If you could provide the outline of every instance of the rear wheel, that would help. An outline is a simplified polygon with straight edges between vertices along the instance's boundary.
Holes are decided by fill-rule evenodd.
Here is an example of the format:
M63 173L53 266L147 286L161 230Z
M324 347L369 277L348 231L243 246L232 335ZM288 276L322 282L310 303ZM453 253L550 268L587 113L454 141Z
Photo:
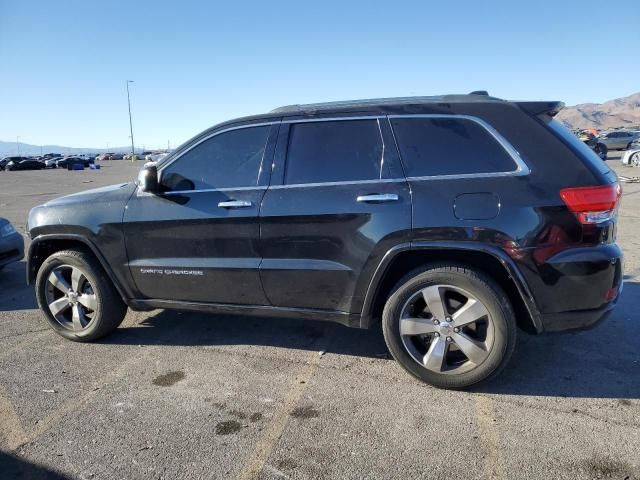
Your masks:
M516 337L516 324L510 302L500 287L491 279L482 273L461 265L441 264L413 272L401 280L385 306L383 314L383 331L387 345L392 355L407 371L421 380L439 388L461 388L470 386L496 375L507 363L514 349Z
M86 342L95 340L111 332L121 323L126 314L127 308L102 268L94 257L82 251L67 250L53 254L43 262L36 279L36 293L39 306L50 325L61 336L74 341Z
M632 166L636 167L640 167L640 152L636 152L630 156L629 163Z
M599 143L595 145L594 150L597 155L603 160L607 159L608 150L606 146L607 145L601 144L603 143Z

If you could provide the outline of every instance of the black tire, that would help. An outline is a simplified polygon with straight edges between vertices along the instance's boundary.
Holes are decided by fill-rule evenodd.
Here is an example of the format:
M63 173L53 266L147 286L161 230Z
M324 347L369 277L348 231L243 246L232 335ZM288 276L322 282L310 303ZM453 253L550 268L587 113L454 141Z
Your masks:
M594 149L594 150L603 161L607 160L608 150L607 146L601 143L597 143Z
M110 333L120 325L126 315L127 307L97 260L89 253L79 250L65 250L54 253L45 260L38 271L35 284L37 302L45 318L56 333L70 340L80 342L88 342L96 340ZM81 271L96 298L96 309L90 311L91 318L86 327L80 330L73 330L60 323L51 312L47 298L48 279L54 270L61 267L77 268Z
M387 301L383 313L382 325L385 340L390 352L403 368L418 379L438 388L459 389L471 386L496 376L507 364L515 348L517 327L513 310L510 301L498 284L483 273L463 265L447 263L429 265L410 273L398 282L395 289ZM419 292L428 287L436 285L446 285L456 287L471 293L486 308L488 315L484 321L493 323L492 344L485 359L478 366L468 362L466 367L472 369L458 373L440 373L428 369L412 357L402 340L400 333L400 318L405 304Z

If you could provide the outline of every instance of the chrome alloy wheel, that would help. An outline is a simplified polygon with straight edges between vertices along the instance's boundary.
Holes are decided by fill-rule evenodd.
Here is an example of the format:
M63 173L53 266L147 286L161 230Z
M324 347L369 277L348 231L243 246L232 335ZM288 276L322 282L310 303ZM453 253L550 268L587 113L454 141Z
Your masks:
M97 297L90 283L85 275L78 267L67 265L60 265L52 270L46 282L45 289L45 296L49 310L57 322L63 327L75 331L85 330L91 322L97 306Z
M469 292L461 288L450 285L433 285L418 291L407 300L402 309L399 324L401 339L405 349L414 360L428 370L443 374L460 374L471 370L485 361L491 350L494 340L494 324L488 310L482 302Z

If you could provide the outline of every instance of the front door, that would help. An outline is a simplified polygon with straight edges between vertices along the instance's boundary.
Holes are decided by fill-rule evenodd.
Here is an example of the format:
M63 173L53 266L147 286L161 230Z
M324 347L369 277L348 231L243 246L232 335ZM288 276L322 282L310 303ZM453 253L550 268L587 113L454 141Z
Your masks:
M263 124L224 129L197 139L166 164L158 166L162 194L154 195L138 191L132 197L125 210L124 225L130 270L142 298L192 302L236 304L263 304L267 302L259 278L258 268L260 263L258 215L261 201L269 181L270 168L274 140L277 133L277 124Z
M283 122L277 147L272 185L265 194L261 212L261 244L263 256L260 274L267 297L275 307L318 309L350 313L360 313L371 276L386 251L394 245L408 240L411 227L411 201L409 188L399 165L396 147L386 117Z

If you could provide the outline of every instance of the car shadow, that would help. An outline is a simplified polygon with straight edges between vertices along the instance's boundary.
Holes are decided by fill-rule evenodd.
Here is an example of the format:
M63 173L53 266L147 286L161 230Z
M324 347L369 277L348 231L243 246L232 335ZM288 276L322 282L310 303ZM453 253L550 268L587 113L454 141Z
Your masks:
M493 380L472 390L478 392L511 395L633 399L640 398L640 323L636 321L634 302L640 295L640 283L627 282L618 305L608 320L590 330L580 332L537 336L520 332L515 352L507 368ZM101 342L112 344L198 346L256 345L305 350L324 350L331 353L371 358L390 359L379 327L368 330L351 329L337 324L313 321L220 315L164 310L152 314L136 328L121 328ZM176 322L181 324L176 334Z
M551 334L538 336L521 334L511 361L501 375L492 381L473 390L480 392L513 395L597 398L640 399L640 325L637 314L637 300L640 296L640 283L626 281L617 306L608 319L589 330L572 333Z
M70 477L30 462L12 454L0 451L0 466L1 478L5 479L54 480L63 480L70 479Z
M387 357L387 350L380 329L376 328L368 330L350 328L329 322L279 318L265 318L229 315L218 315L195 312L162 310L152 314L135 328L121 328L101 341L106 343L141 345L216 346L241 345L256 345L305 350L321 350L338 354L376 358ZM176 333L175 326L176 322L181 325Z
M617 307L608 319L593 329L582 332L536 336L520 332L517 346L511 361L505 370L491 382L472 389L477 392L514 395L596 398L640 398L640 323L637 319L636 304L640 294L640 283L627 279ZM265 318L159 310L150 314L141 325L134 328L121 327L101 342L108 344L200 346L258 345L292 349L319 350L337 354L380 359L391 358L386 348L379 326L370 330L353 329L327 322L292 319ZM25 286L25 262L19 262L7 266L0 274L0 284L5 293L0 299L0 312L37 308L32 287Z
M2 294L0 298L0 312L4 311L23 310L38 308L36 301L33 286L26 286L26 263L23 261L6 265L0 272L0 289L2 289Z

